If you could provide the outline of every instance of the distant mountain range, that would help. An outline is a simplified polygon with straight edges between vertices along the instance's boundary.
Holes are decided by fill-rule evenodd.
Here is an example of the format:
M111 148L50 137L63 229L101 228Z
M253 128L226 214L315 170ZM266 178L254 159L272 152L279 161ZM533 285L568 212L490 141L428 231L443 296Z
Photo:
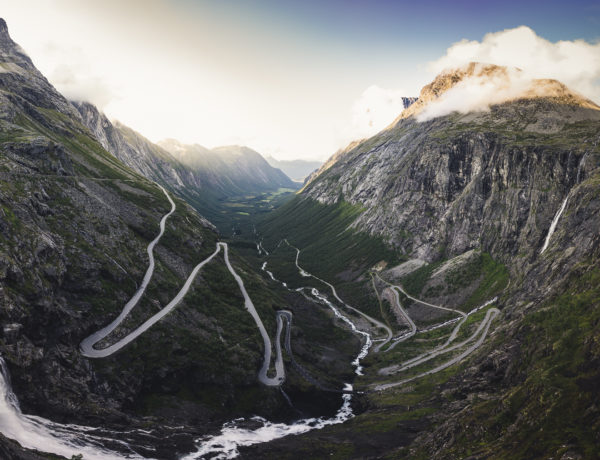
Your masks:
M73 102L85 124L107 150L124 163L140 173L177 191L183 188L199 191L218 197L225 197L278 189L282 187L295 187L294 182L281 171L271 166L258 152L244 146L224 146L211 150L197 144L185 145L174 139L169 139L155 144L132 129L118 122L113 123L92 104L85 102Z
M240 195L253 192L258 192L277 189L282 187L295 188L296 186L284 172L271 166L259 153L245 146L224 146L215 148L211 150L197 144L191 145L185 145L173 139L158 142L158 145L167 151L180 162L192 171L215 191L220 191L223 196Z
M71 106L77 109L84 125L91 131L105 149L126 165L135 171L161 184L190 203L204 216L211 220L222 231L229 232L231 228L229 219L223 219L236 211L224 204L224 200L234 197L249 196L276 191L282 188L289 189L297 189L298 185L279 169L271 166L258 152L244 146L229 146L219 147L211 150L197 144L185 145L173 139L168 139L157 144L153 143L132 129L119 122L112 122L92 104L85 102L73 102Z
M283 171L288 177L297 182L303 182L309 175L320 167L324 162L297 159L295 160L277 160L271 156L267 156L266 160L270 165Z

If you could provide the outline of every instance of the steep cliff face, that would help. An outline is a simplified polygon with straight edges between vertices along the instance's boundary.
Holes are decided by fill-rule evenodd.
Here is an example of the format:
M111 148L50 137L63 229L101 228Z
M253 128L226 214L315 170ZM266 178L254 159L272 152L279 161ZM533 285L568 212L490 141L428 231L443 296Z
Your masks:
M0 18L0 83L3 89L2 96L2 114L11 118L17 115L11 108L14 103L26 110L30 109L32 116L35 112L31 106L56 110L60 113L78 119L77 113L68 101L50 85L45 77L36 69L31 60L19 45L12 41L5 21Z
M202 184L195 180L188 170L166 151L152 143L130 128L118 122L114 124L92 104L85 102L71 102L80 113L83 123L87 127L106 150L111 153L123 163L142 175L166 186L175 191L179 190L184 187L201 188Z
M379 236L408 256L430 261L459 254L479 246L504 258L521 253L531 254L540 249L553 217L567 193L591 171L597 167L598 131L600 124L600 108L569 94L524 98L493 106L490 111L464 114L456 113L422 122L415 120L416 109L449 87L454 78L446 75L425 88L419 101L388 129L337 154L335 160L306 186L302 195L330 205L341 199L366 208L353 225L357 229Z
M210 150L198 145L185 145L173 139L163 141L158 145L153 143L132 129L118 122L111 123L94 105L84 102L73 102L73 106L78 110L83 123L94 135L105 149L126 165L142 175L157 182L192 205L199 213L212 221L223 235L239 232L242 226L246 232L251 231L252 227L246 220L252 220L249 213L237 208L241 203L227 203L226 200L245 200L247 196L275 193L281 188L294 189L298 186L281 171L269 165L261 155L246 147L235 146L223 147Z
M599 450L600 402L595 386L599 380L600 294L598 286L600 246L600 107L553 80L530 81L507 99L477 110L457 111L434 116L449 91L473 77L481 82L490 76L502 86L512 71L494 66L474 65L444 74L423 89L418 101L401 115L390 127L370 139L359 141L336 153L310 180L294 203L275 212L261 229L268 236L271 227L278 237L302 242L303 252L319 257L311 248L318 247L322 261L313 263L313 271L338 284L352 280L356 288L340 295L362 307L355 289L372 289L367 277L369 270L381 270L382 276L392 278L410 264L412 268L397 277L408 289L411 282L417 297L440 305L465 308L464 297L497 283L499 292L488 291L480 301L497 296L495 304L501 311L482 347L462 362L442 372L367 396L369 409L349 425L331 428L328 432L248 450L250 456L285 459L285 450L301 450L317 455L325 451L349 458L593 458ZM388 354L371 354L367 361L370 373L364 379L377 382L381 369L415 355L420 343L407 341ZM463 268L441 276L437 273L448 264L459 264L479 251L504 265L488 283L485 272ZM380 249L375 259L363 254L374 238L381 238L395 256L412 261L387 271L394 257ZM408 298L402 300L417 322L432 312L425 306L411 304ZM337 231L329 232L310 226L316 220ZM344 259L346 271L327 261ZM300 218L293 217L296 210L305 210Z

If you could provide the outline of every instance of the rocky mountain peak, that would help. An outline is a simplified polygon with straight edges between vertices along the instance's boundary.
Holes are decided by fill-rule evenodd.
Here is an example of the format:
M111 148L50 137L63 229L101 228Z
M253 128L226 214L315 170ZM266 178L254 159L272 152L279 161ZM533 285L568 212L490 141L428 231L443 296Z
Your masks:
M518 100L529 99L550 99L556 103L582 107L588 109L600 110L595 103L571 90L561 82L551 79L533 79L529 77L520 69L516 68L476 62L472 62L464 66L445 70L441 73L430 83L422 88L418 100L403 112L396 121L414 116L419 119L423 118L423 112L432 108L434 104L446 103L445 114L450 112L449 108L463 113L488 109L492 105ZM474 100L469 104L469 98Z
M559 81L552 79L535 79L528 90L523 94L523 98L527 99L542 98L549 98L564 104L578 106L589 109L600 110L600 107L592 101L571 90L564 84Z
M177 140L172 138L167 138L156 143L163 148L176 157L181 156L185 150L185 146L181 142Z
M199 144L185 144L176 139L169 138L157 142L157 146L158 145L176 158L180 160L185 157L191 155L204 155L211 154L211 150Z
M0 18L0 84L4 89L6 94L11 94L12 103L17 104L22 110L31 110L25 106L41 107L59 111L79 121L79 114L74 108L48 81L37 69L30 58L22 48L11 39L5 20ZM48 127L53 128L53 124L49 122Z
M485 64L476 62L472 62L460 68L449 69L441 73L429 84L423 87L420 94L419 99L424 102L429 102L439 97L462 81L474 77L490 79L496 78L506 80L510 79L509 70L507 67L490 64ZM520 69L511 69L520 74Z
M234 158L239 157L244 157L264 158L259 153L246 146L234 145L227 145L214 148L213 151L222 155L226 155Z
M24 51L11 39L6 21L0 17L0 61L6 63L14 63L21 67L34 67L31 61Z

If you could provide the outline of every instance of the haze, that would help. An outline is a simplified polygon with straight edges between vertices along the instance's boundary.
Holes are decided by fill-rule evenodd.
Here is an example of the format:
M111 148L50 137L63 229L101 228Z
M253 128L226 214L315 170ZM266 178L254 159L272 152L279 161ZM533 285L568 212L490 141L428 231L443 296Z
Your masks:
M536 78L557 78L595 102L600 102L600 8L592 2L513 2L499 6L481 5L485 2L419 2L419 6L406 2L320 1L177 1L151 0L84 2L73 0L2 2L2 11L14 40L22 45L38 67L66 97L94 102L112 118L120 120L154 141L169 138L210 147L238 143L279 159L324 159L353 139L369 136L385 127L401 112L401 96L417 96L419 91L441 69L475 60L519 67Z

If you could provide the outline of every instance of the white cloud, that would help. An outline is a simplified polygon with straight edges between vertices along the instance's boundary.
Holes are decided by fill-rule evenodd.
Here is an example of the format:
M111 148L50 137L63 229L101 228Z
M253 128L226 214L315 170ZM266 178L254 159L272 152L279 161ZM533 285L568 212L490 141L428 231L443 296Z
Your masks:
M522 95L532 88L532 80L521 71L515 68L496 68L491 71L484 65L476 65L473 74L467 76L438 98L426 105L422 112L417 114L417 121L424 121L449 114L455 111L465 113L476 111L488 111L491 105L514 99Z
M354 103L352 109L352 129L353 139L372 136L386 127L404 110L402 97L411 96L403 90L396 90L380 88L376 85L372 85L365 90L359 98Z
M522 26L485 35L481 42L464 40L454 44L449 48L444 56L430 64L430 69L437 74L445 69L460 67L473 61L520 68L526 78L548 78L557 79L569 87L597 103L600 103L600 43L593 44L582 40L551 42L539 36L529 27Z
M465 112L488 110L491 105L519 97L529 90L541 92L556 89L549 87L532 87L532 79L555 79L565 84L570 89L600 104L600 43L589 43L583 40L551 42L539 36L529 27L522 26L488 34L480 41L462 40L449 47L444 56L428 64L432 77L450 69L465 68L471 61L508 67L507 72L482 73L483 66L477 68L472 76L468 76L425 108L417 117L421 121L448 114L454 111ZM401 90L386 89L371 85L352 106L352 139L370 136L384 128L403 111L402 96L410 96Z
M96 105L103 110L110 102L116 98L115 89L103 77L99 76L90 64L84 52L79 47L62 47L50 42L45 49L45 55L53 65L49 68L47 76L57 90L70 100L87 101Z

